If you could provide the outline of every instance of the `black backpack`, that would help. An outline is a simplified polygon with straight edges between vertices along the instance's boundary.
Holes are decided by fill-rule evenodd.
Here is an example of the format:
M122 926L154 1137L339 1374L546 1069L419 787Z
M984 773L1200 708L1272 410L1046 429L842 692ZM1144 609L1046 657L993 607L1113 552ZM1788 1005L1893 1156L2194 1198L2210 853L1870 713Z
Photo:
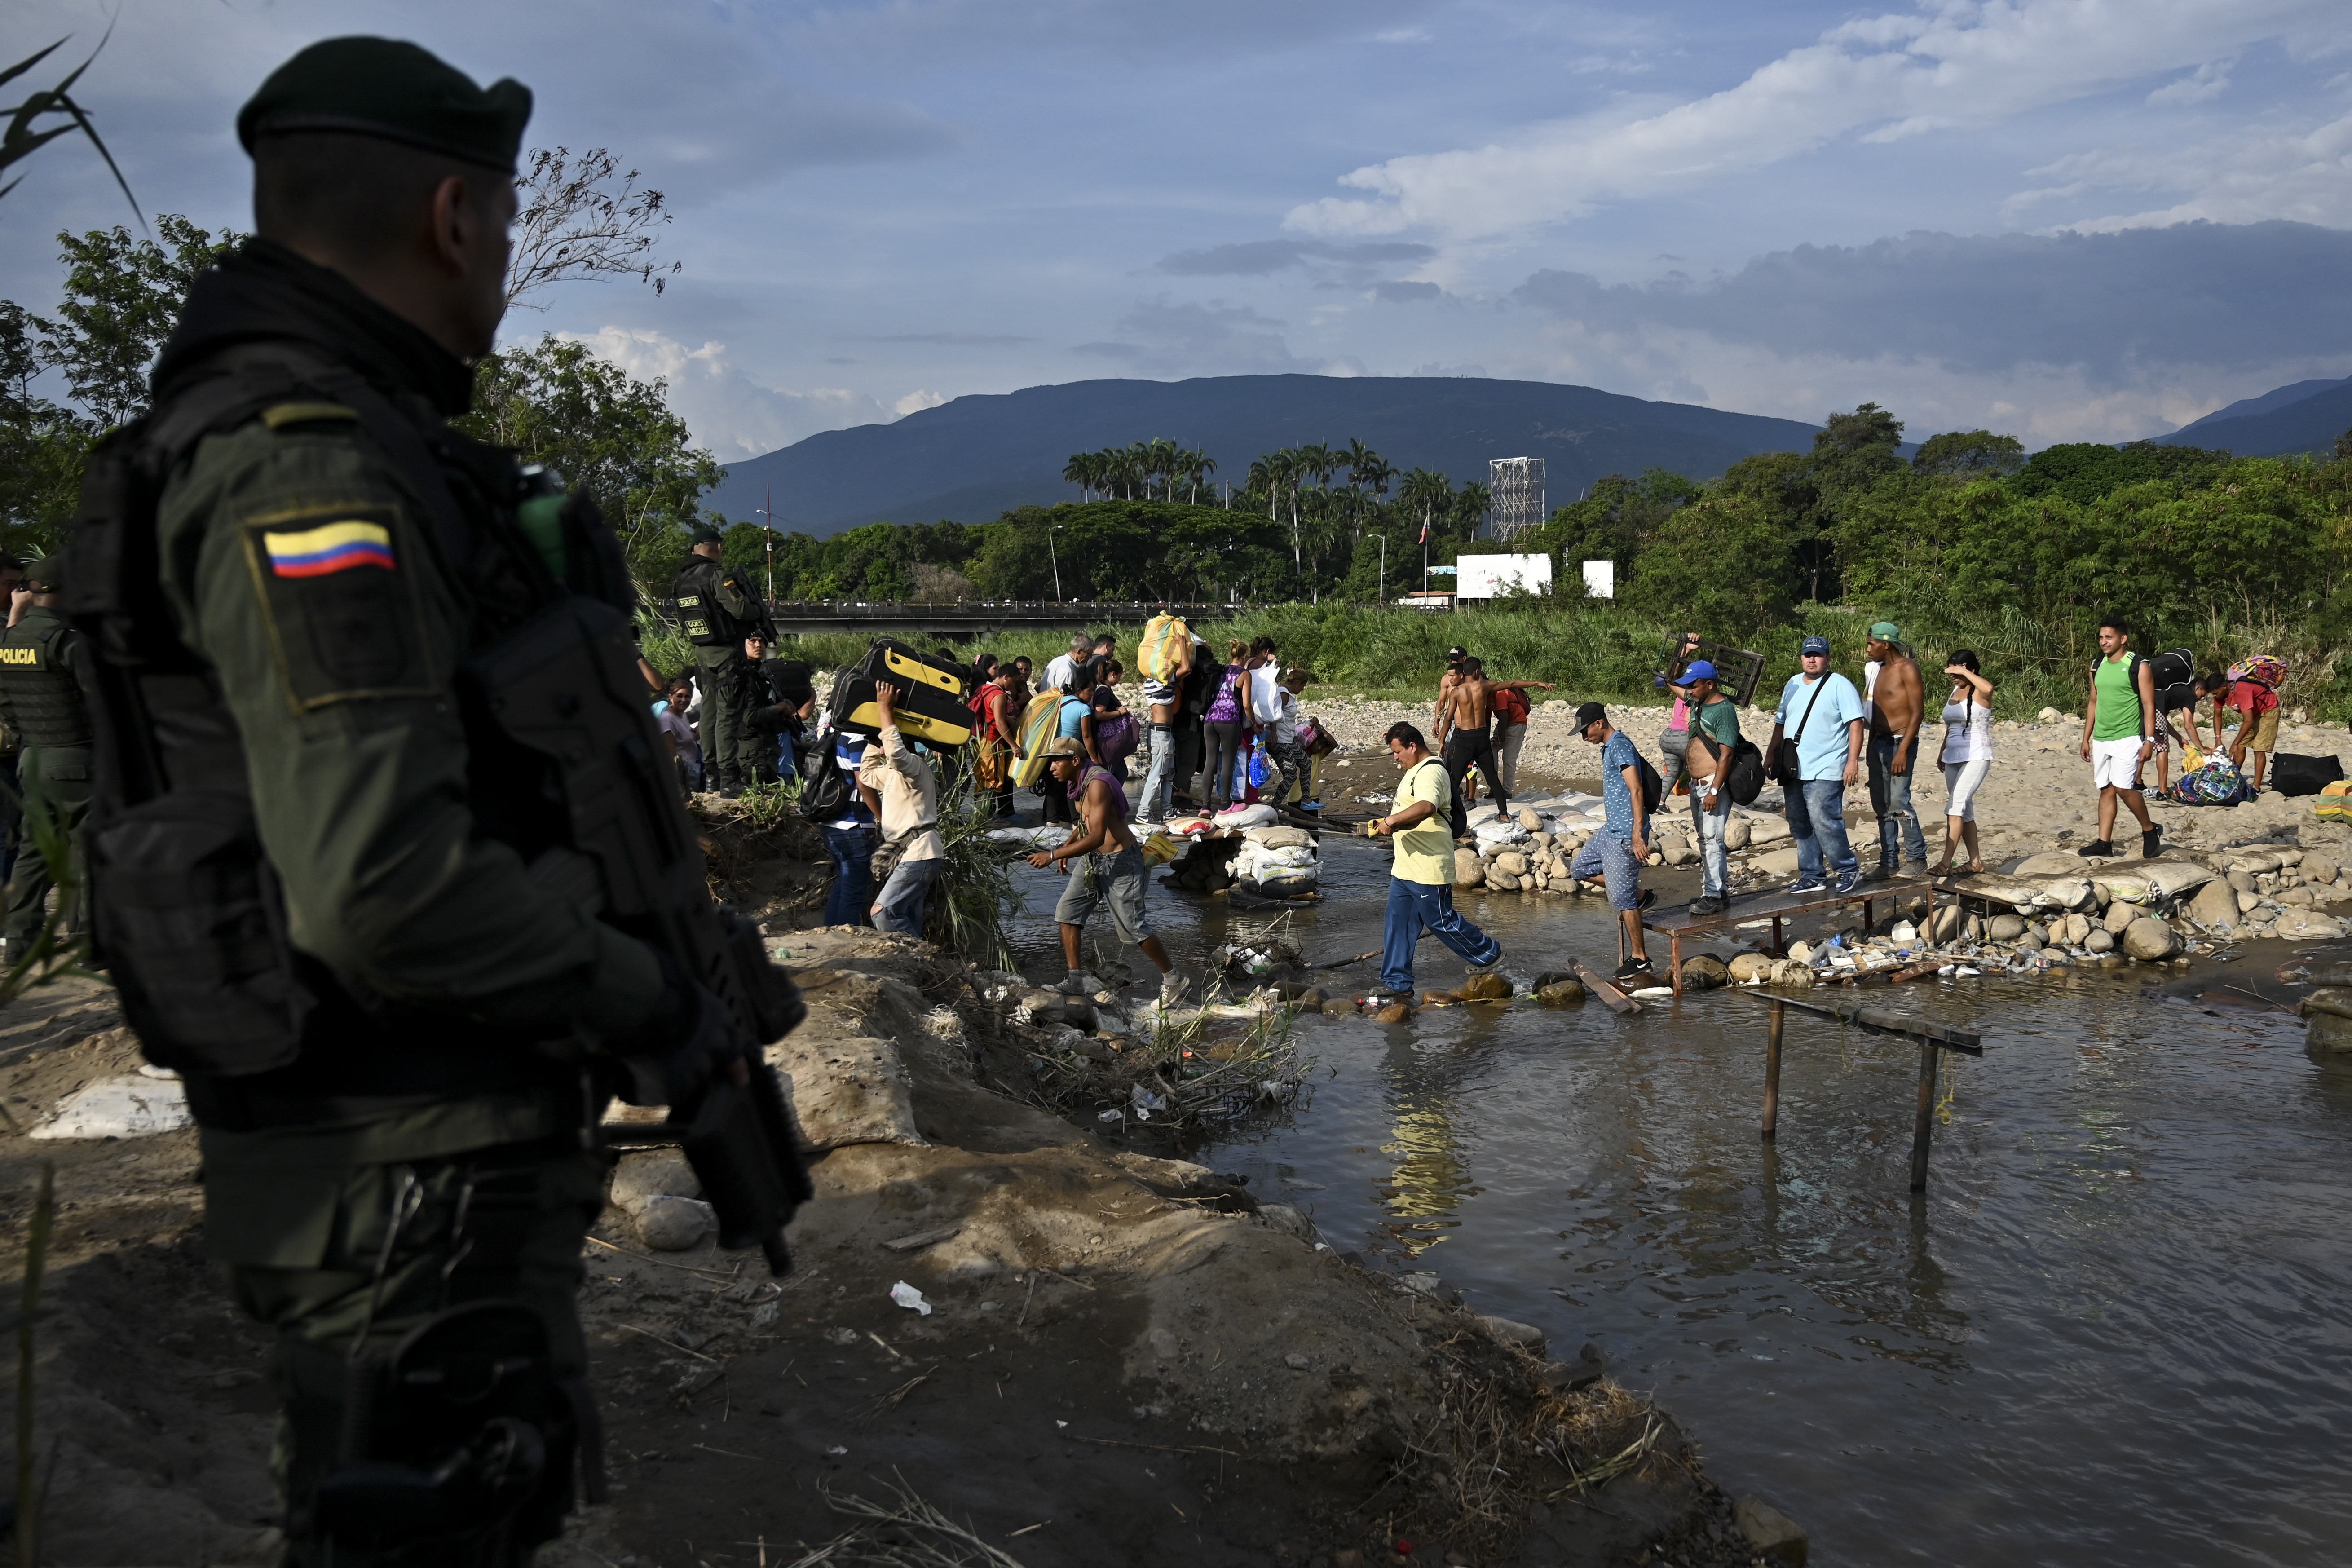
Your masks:
M1658 813L1664 798L1664 788L1662 777L1647 759L1637 752L1638 775L1641 783L1645 817Z
M853 784L839 765L834 731L828 730L820 734L803 780L798 804L801 814L810 821L826 821L844 816L853 797Z

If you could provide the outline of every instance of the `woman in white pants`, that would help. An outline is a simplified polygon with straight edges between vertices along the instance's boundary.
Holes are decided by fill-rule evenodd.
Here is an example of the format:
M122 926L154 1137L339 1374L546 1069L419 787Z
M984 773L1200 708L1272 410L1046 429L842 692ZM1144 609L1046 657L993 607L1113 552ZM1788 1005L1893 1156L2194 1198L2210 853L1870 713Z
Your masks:
M1942 712L1946 731L1938 758L1948 791L1947 837L1942 862L1931 874L1940 876L1951 873L1957 849L1965 844L1971 874L1985 871L1972 804L1993 760L1990 700L1995 688L1981 675L1978 656L1965 648L1951 655L1945 670L1953 679L1953 688Z

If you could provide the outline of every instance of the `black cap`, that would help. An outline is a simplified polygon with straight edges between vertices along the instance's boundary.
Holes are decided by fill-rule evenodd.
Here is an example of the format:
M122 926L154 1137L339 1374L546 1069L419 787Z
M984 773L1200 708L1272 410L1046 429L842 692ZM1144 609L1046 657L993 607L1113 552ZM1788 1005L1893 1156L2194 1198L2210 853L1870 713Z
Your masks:
M51 554L32 563L24 569L24 582L26 586L43 591L61 591L65 585L65 557L61 554Z
M1467 657L1465 649L1458 646L1448 648L1446 656L1449 662L1458 662Z
M1599 701L1588 701L1578 706L1575 715L1575 721L1580 731L1590 728L1593 724L1606 719L1606 706Z
M711 543L723 543L723 533L719 528L707 522L694 525L690 532L691 542L696 544Z
M505 78L487 89L413 43L364 36L323 40L299 52L272 73L236 115L237 138L249 154L260 137L291 132L329 132L378 136L513 174L533 99L529 88Z

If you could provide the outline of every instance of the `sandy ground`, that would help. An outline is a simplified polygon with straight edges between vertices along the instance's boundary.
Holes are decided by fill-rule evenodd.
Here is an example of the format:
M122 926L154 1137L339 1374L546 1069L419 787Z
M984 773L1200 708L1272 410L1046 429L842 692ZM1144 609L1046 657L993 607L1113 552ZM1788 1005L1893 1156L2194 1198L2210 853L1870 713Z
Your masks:
M1193 1163L1115 1144L1015 1097L1055 1043L968 970L900 937L802 931L823 875L803 860L730 856L735 891L788 945L813 1016L788 1042L803 1121L827 1148L814 1164L819 1194L792 1229L798 1270L774 1284L755 1258L700 1247L655 1252L633 1214L609 1208L583 1254L584 1305L615 1493L542 1559L562 1567L787 1562L850 1527L842 1505L917 1494L1015 1564L1607 1563L1744 1564L1754 1548L1668 1418L1580 1366L1577 1346L1545 1346L1461 1308L1433 1275L1405 1281L1337 1253L1300 1217ZM272 1421L265 1337L236 1315L203 1258L195 1137L187 1130L120 1141L36 1142L22 1135L86 1082L137 1069L137 1050L102 984L69 981L0 1009L0 1085L16 1130L0 1133L0 1245L21 1258L39 1163L55 1160L59 1204L38 1337L34 1420L48 1498L45 1560L82 1565L260 1562L272 1548L267 1462ZM1591 1469L1650 1429L1654 1436L1613 1479L1579 1488L1559 1459ZM923 1292L928 1316L890 1300L900 1281ZM982 1560L952 1542L945 1563Z

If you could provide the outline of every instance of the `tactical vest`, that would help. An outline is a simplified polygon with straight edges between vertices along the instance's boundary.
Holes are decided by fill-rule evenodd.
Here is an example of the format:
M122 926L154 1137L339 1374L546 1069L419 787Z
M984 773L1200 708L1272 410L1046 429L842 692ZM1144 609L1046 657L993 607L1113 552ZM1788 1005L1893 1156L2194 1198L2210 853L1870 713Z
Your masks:
M280 880L260 845L239 731L208 664L177 637L160 582L156 511L164 486L206 435L235 430L275 405L320 400L346 407L422 497L439 554L478 607L471 658L459 674L471 803L480 833L514 847L535 881L664 952L710 989L763 1041L798 1022L798 994L768 960L756 931L709 900L698 843L678 798L635 665L628 574L617 543L584 497L567 500L554 517L519 515L539 489L509 453L415 421L354 374L292 345L271 343L226 351L199 380L93 450L68 554L68 606L90 669L96 783L88 837L93 937L150 1060L183 1072L196 1119L212 1127L303 1122L425 1096L544 1083L551 1068L578 1084L581 1067L463 1017L389 1005L290 942Z
M699 647L739 647L755 628L729 611L720 601L719 591L725 569L720 562L697 556L679 573L674 584L675 604L688 640Z
M36 607L16 626L0 637L0 688L5 689L23 745L46 751L89 748L92 738L89 716L80 687L62 658L71 628L57 612Z

